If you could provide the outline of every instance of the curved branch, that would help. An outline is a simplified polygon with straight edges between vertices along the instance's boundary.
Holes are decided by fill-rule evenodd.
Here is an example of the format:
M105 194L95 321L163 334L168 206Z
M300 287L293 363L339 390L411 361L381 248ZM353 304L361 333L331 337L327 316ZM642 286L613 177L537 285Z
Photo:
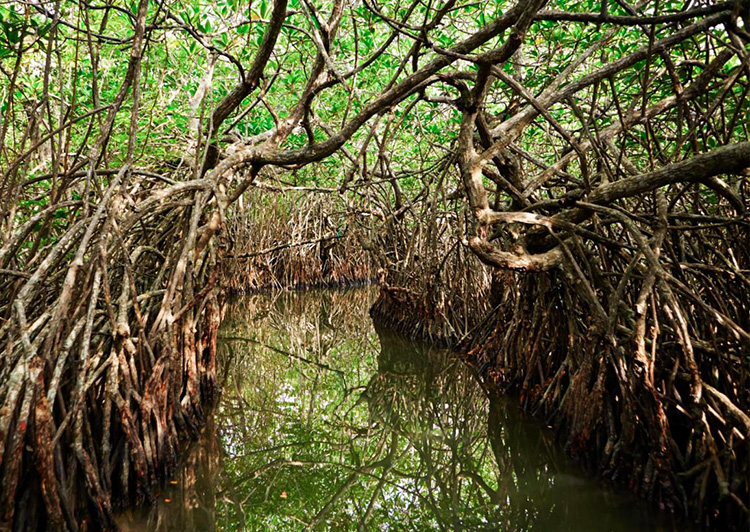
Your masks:
M491 243L476 237L472 237L468 242L468 246L481 261L488 265L503 269L510 270L537 272L549 271L558 267L562 264L564 256L562 250L558 247L552 249L546 252L538 254L531 254L524 252L518 254L500 250Z

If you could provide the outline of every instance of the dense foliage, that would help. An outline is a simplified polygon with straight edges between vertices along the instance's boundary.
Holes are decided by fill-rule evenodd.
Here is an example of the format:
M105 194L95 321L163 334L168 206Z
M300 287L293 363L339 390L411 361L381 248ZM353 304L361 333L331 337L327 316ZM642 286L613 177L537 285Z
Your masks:
M180 436L200 428L217 382L215 335L222 314L216 266L226 252L223 230L245 206L263 210L263 200L244 198L250 185L265 185L337 197L337 218L327 237L353 233L379 270L385 304L437 325L443 336L487 341L474 352L501 383L521 389L527 406L548 416L564 432L567 445L603 473L626 481L642 494L700 519L738 527L749 520L750 282L749 197L750 4L745 0L727 2L530 0L516 2L291 0L86 2L21 0L0 5L0 349L0 520L17 529L79 529L82 518L113 528L113 507L152 497L154 483L174 465ZM493 309L494 328L475 319ZM489 271L496 275L490 296Z

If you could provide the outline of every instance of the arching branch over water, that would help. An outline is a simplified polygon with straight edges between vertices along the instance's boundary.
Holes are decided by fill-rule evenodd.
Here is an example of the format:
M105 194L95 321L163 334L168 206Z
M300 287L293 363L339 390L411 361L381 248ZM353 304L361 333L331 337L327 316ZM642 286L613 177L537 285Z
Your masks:
M490 374L522 391L525 404L559 424L569 447L606 475L625 477L643 494L702 518L735 524L747 519L747 480L748 338L748 125L749 19L747 1L702 5L602 3L600 13L582 12L572 3L523 2L487 5L468 2L276 2L250 6L227 1L212 6L142 0L132 7L23 1L1 7L0 218L0 519L18 529L53 528L113 527L113 508L153 497L155 483L174 466L181 438L200 429L217 384L215 338L223 310L218 266L227 252L226 225L249 200L248 190L259 177L283 187L306 187L337 196L348 211L332 235L351 234L372 257L389 301L418 323L412 330L487 344L474 352Z

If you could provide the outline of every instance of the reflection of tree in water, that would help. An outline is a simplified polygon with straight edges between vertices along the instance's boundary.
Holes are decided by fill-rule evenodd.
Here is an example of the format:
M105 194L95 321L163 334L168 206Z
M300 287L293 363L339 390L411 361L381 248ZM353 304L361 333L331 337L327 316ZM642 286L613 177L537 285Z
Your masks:
M560 461L548 437L519 418L518 409L502 398L488 397L471 370L444 350L433 349L374 329L367 313L373 292L357 291L248 297L235 304L222 327L220 353L226 385L217 415L218 433L208 434L172 489L172 505L161 502L148 518L154 530L209 530L212 518L219 530L434 530L639 530L616 516L603 516L599 508L606 502L600 492L551 466ZM569 494L587 489L593 491L577 507ZM220 459L221 474L215 474Z
M231 520L244 521L250 530L268 528L298 530L314 520L327 497L333 499L338 488L350 475L350 444L354 430L343 417L346 410L356 399L355 391L371 373L374 359L372 326L367 312L374 295L370 290L300 294L283 293L273 298L245 298L220 333L225 339L221 354L227 363L228 386L222 405L222 437L227 454L224 510ZM334 503L319 515L328 522L336 519L349 520Z
M412 487L402 495L406 501L411 496L410 509L424 514L425 520L434 520L437 525L451 529L480 524L490 503L486 494L482 468L489 452L486 436L485 397L469 369L447 352L416 344L383 331L378 331L381 347L378 363L378 372L372 377L364 394L372 420L386 431L391 431L400 439L398 456L394 458L393 476L395 482Z

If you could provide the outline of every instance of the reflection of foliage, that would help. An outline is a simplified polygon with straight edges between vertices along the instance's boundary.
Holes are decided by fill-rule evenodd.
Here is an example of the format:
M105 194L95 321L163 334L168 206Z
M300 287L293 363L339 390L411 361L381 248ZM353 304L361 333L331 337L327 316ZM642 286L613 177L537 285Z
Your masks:
M352 451L347 444L355 434L340 424L343 414L356 399L352 392L369 376L374 362L371 345L374 341L367 311L372 299L371 291L313 293L305 298L283 292L275 298L256 297L246 298L228 315L222 334L225 338L245 338L253 341L228 341L220 348L229 366L227 390L222 406L225 417L222 432L226 450L227 500L233 501L221 508L234 520L246 522L249 529L276 527L299 529L300 524L287 516L292 515L306 522L313 518L307 499L318 500L335 493L336 486L345 482L350 471L336 467L335 455L343 462L351 462ZM326 522L339 518L330 514ZM349 418L349 422L358 423L362 420Z
M430 348L373 328L366 312L375 294L370 290L247 297L232 306L222 329L221 357L227 381L217 423L223 450L223 472L217 485L203 491L217 493L214 511L217 527L226 530L366 530L387 528L397 530L531 530L576 529L637 530L641 525L621 512L614 512L599 488L566 473L550 436L519 418L518 409L502 398L488 396L472 370L447 351ZM578 497L570 497L574 487Z
M403 438L402 453L394 472L399 482L406 480L413 485L414 503L424 508L441 528L453 529L464 526L475 526L489 522L493 509L487 503L487 490L492 491L483 478L492 473L486 430L486 401L482 390L469 369L449 353L395 338L384 333L379 335L382 348L379 359L379 371L371 380L366 392L372 419Z

